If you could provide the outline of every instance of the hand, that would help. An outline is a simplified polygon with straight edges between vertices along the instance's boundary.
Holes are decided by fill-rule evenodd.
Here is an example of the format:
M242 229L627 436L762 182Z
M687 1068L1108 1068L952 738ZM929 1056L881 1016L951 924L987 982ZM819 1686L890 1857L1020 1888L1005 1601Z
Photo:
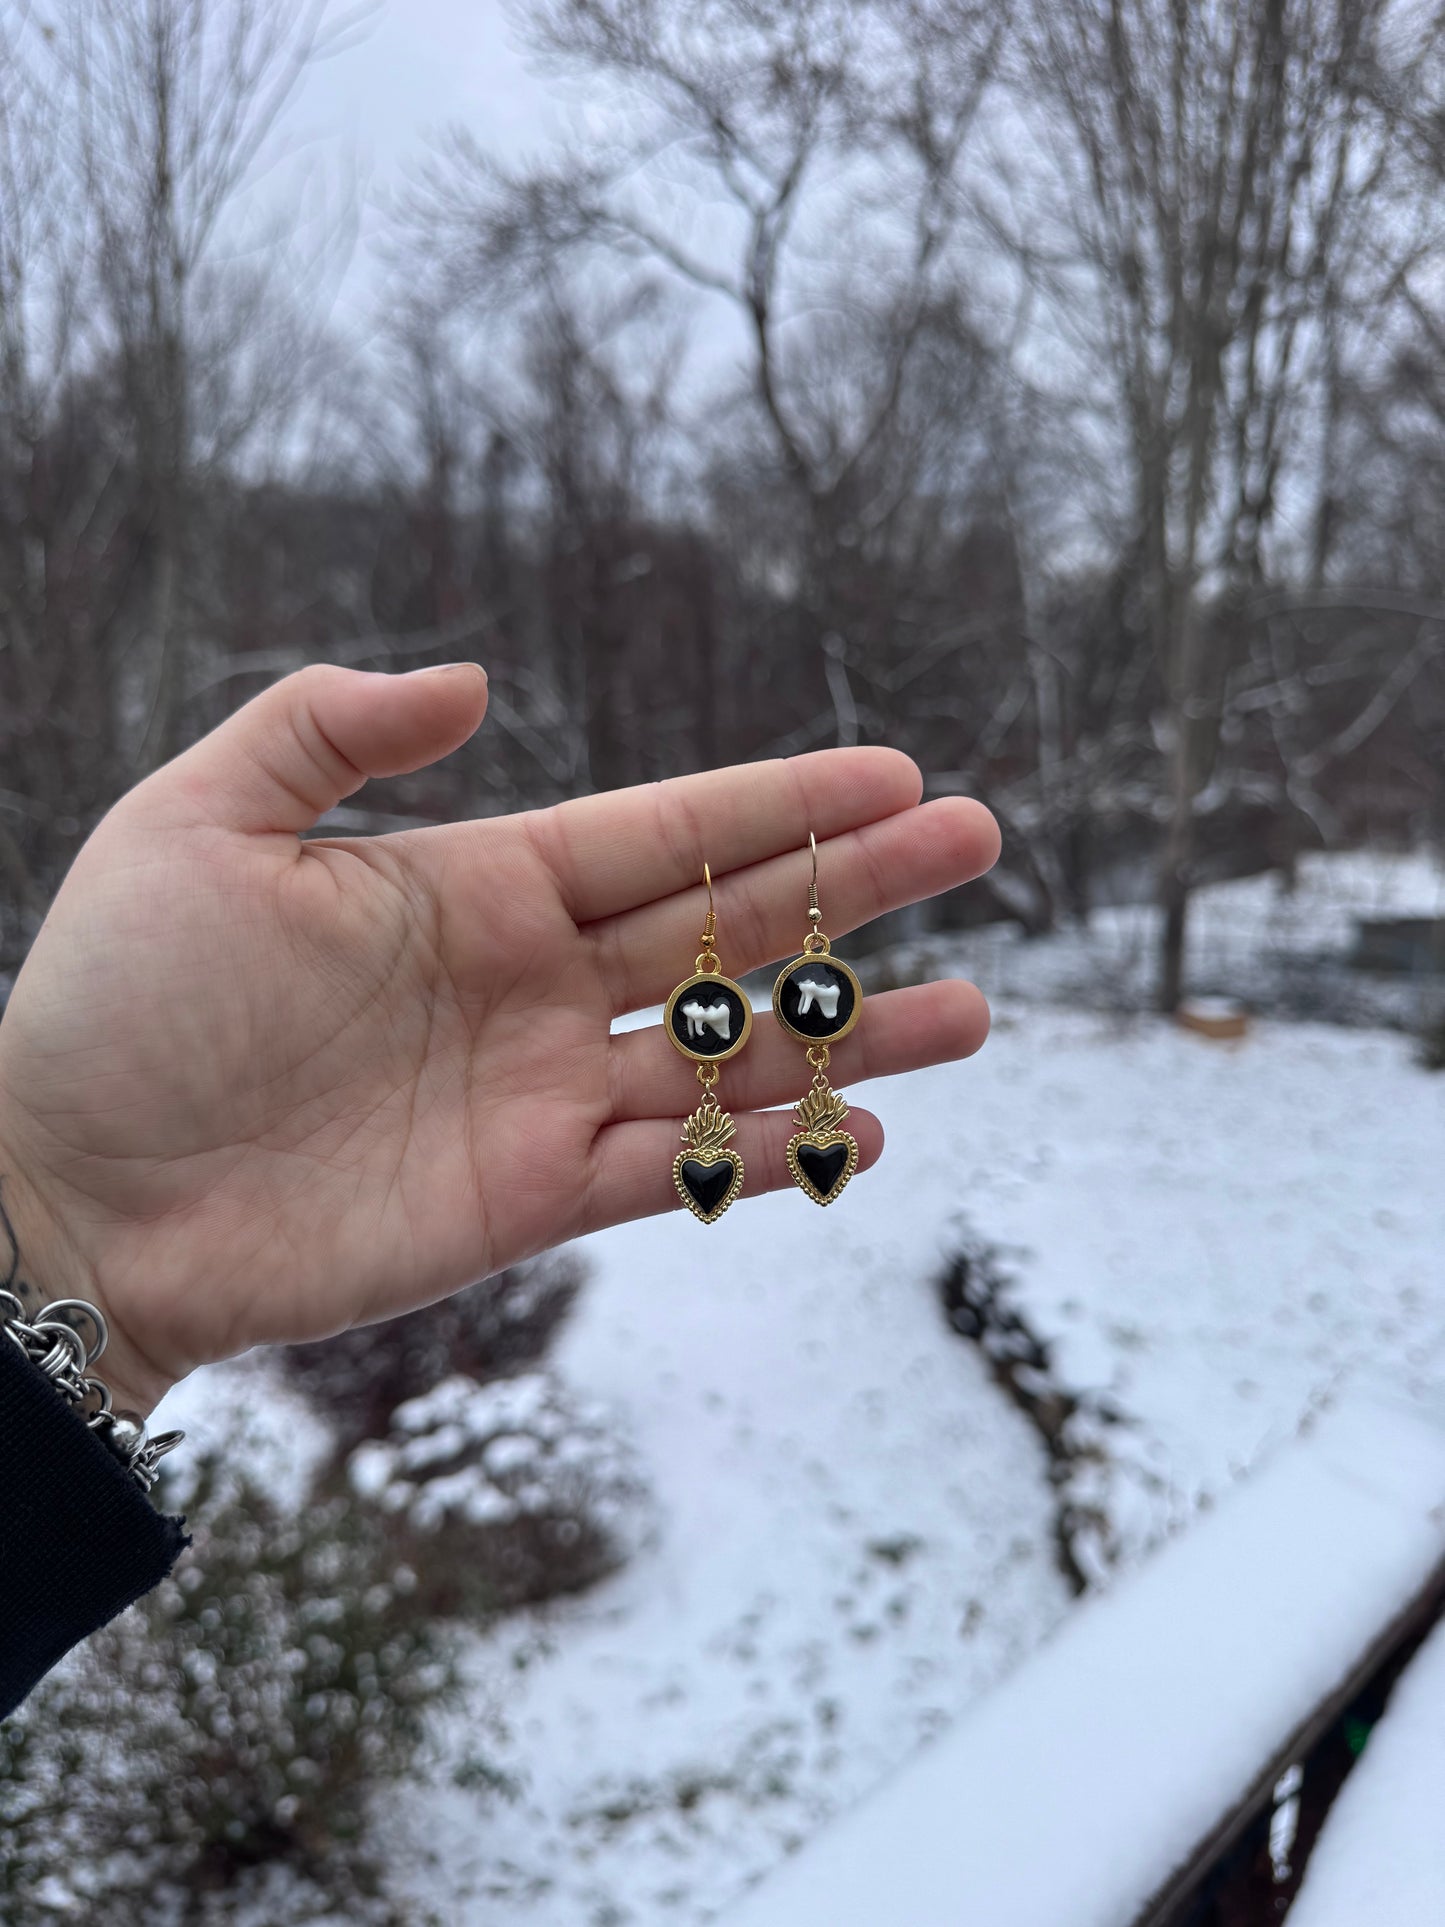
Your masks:
M808 830L817 832L824 926L835 938L869 917L977 876L995 860L998 834L986 810L962 799L919 805L920 777L906 757L882 748L831 751L589 798L533 813L362 839L299 836L366 779L427 766L471 737L486 710L485 674L467 664L395 677L314 666L277 684L119 802L81 851L21 971L0 1027L0 1179L25 1278L48 1297L88 1296L106 1312L112 1341L102 1370L120 1405L144 1412L190 1368L266 1342L311 1340L428 1302L527 1255L595 1228L678 1206L670 1166L699 1093L693 1069L654 1028L610 1036L611 1017L659 1002L692 968L704 918L703 858L714 874L723 969L731 976L797 951L805 925ZM876 996L834 1061L840 1085L969 1054L984 1040L988 1011L972 986L950 982ZM805 1085L801 1050L760 1013L749 1048L725 1067L719 1095L737 1117L749 1197L785 1183L789 1114L740 1115L795 1100ZM862 1168L880 1155L877 1119L852 1111Z

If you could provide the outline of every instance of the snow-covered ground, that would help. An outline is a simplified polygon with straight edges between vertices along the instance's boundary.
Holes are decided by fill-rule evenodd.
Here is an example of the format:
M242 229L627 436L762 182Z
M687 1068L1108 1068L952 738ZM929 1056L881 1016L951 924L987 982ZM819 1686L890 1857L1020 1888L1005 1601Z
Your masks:
M1195 993L1240 999L1261 1014L1322 1017L1338 1023L1418 1026L1445 1009L1445 987L1439 976L1385 977L1348 968L1360 918L1445 917L1445 866L1424 854L1348 853L1303 857L1292 889L1271 873L1199 890L1190 906L1188 983ZM1157 973L1157 916L1151 904L1136 903L1098 909L1086 930L1065 929L1043 940L1026 940L1015 925L994 924L954 940L923 939L888 959L894 969L954 968L961 964L996 997L1056 1001L1105 1012L1148 1007Z
M1184 1531L1072 1613L1044 1648L941 1740L823 1834L726 1917L727 1927L953 1927L973 1917L1014 1927L1119 1927L1144 1917L1240 1798L1347 1677L1401 1603L1428 1587L1445 1551L1445 1427L1383 1399L1352 1395L1282 1447ZM1410 1828L1393 1828L1393 1853L1372 1856L1373 1885L1353 1889L1363 1904L1327 1919L1406 1927L1396 1895L1421 1896L1429 1870L1445 1866L1425 1801L1438 1798L1445 1737L1427 1734L1432 1695L1445 1679L1440 1670L1396 1690L1410 1705L1375 1796L1382 1804L1413 1766L1419 1842L1411 1881L1397 1884L1393 1872L1409 1854ZM1434 1905L1412 1919L1439 1924L1442 1886L1434 1886ZM1369 1746L1386 1748L1397 1717L1394 1710Z
M499 1725L470 1735L471 1746L521 1784L518 1798L479 1810L475 1795L432 1791L399 1814L395 1853L431 1849L459 1920L493 1923L611 1923L699 1919L913 1751L1037 1642L1068 1604L1051 1555L1043 1452L1022 1419L992 1391L978 1356L948 1333L928 1285L946 1244L933 1205L949 1191L950 1139L928 1146L920 1132L914 1147L853 1187L861 1207L810 1211L790 1195L761 1200L706 1232L681 1215L592 1241L594 1276L556 1363L623 1411L653 1477L661 1521L657 1543L616 1579L581 1600L505 1622L475 1653L478 1694ZM419 1892L438 1892L418 1867Z
M480 1763L455 1786L446 1771L381 1816L381 1841L403 1886L453 1927L661 1927L707 1920L839 1808L859 1798L1030 1652L1070 1607L1054 1557L1047 1466L1039 1440L940 1314L935 1280L966 1225L1008 1251L1019 1303L1072 1386L1108 1393L1127 1419L1117 1443L1130 1475L1108 1490L1131 1546L1182 1524L1342 1386L1388 1386L1445 1414L1445 1077L1420 1070L1400 1031L1257 1019L1243 1042L1224 1045L1115 1009L1148 967L1148 913L1101 915L1095 933L1027 943L992 929L926 947L933 968L975 975L995 1003L995 1035L975 1061L868 1088L889 1137L883 1162L823 1213L788 1195L756 1200L705 1231L684 1214L592 1238L583 1249L593 1275L554 1362L582 1396L611 1403L656 1487L656 1535L621 1574L581 1599L514 1616L472 1646L473 1705L443 1738L447 1764ZM1194 983L1276 1009L1272 988L1314 954L1347 948L1352 916L1445 906L1445 877L1419 860L1348 859L1307 865L1293 897L1260 880L1205 893L1194 926ZM916 945L891 960L902 975L920 962Z
M985 1057L967 1070L971 1116L960 1134L967 1211L989 1236L1019 1249L1020 1298L1036 1328L1054 1341L1059 1374L1070 1384L1108 1389L1151 1445L1153 1462L1184 1510L1241 1469L1340 1379L1379 1380L1438 1397L1445 1382L1445 1081L1416 1068L1409 1040L1394 1034L1260 1023L1242 1044L1216 1044L1148 1018L1123 1022L1037 1009L1003 1012ZM896 1138L908 1130L888 1091L883 1110Z

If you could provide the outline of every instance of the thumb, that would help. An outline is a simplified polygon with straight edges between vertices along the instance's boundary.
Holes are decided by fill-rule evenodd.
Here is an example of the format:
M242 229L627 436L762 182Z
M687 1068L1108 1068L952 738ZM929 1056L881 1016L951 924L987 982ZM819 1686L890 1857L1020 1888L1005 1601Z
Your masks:
M278 681L141 786L149 804L163 804L167 815L241 831L300 833L371 777L409 772L430 765L469 739L482 721L487 701L487 678L478 664L460 663L395 675L356 671L332 665L313 665Z

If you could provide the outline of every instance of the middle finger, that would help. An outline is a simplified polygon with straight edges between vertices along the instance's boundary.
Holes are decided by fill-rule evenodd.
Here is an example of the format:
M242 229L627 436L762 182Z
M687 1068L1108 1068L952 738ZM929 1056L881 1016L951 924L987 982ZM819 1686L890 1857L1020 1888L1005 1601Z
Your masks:
M999 842L995 820L982 805L963 798L945 798L910 809L826 840L818 845L818 889L823 929L834 938L886 912L939 893L983 874L997 858ZM691 970L692 958L699 948L706 896L697 888L585 926L614 1011L620 1014L659 1003ZM731 977L799 951L806 930L809 859L806 848L714 878L718 926L717 947L724 974Z
M832 1077L850 1085L972 1055L984 1043L989 1027L988 1004L974 985L961 980L947 980L866 997L861 1020L849 1038L833 1048ZM699 1101L695 1070L668 1043L659 1025L615 1035L609 1047L613 1121L685 1115ZM747 1049L725 1067L719 1097L730 1110L753 1111L799 1099L812 1076L802 1046L769 1015L758 1017Z

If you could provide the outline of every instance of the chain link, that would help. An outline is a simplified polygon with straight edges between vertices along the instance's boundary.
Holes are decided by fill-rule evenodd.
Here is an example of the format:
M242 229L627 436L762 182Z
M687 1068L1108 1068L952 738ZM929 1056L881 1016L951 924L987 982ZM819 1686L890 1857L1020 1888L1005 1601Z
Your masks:
M110 1388L87 1370L105 1349L108 1333L100 1310L84 1300L57 1300L29 1319L20 1298L0 1288L0 1331L47 1379L148 1494L157 1480L159 1461L185 1437L182 1431L170 1431L151 1438L142 1419L134 1412L113 1410ZM90 1322L97 1336L89 1345L77 1322Z

